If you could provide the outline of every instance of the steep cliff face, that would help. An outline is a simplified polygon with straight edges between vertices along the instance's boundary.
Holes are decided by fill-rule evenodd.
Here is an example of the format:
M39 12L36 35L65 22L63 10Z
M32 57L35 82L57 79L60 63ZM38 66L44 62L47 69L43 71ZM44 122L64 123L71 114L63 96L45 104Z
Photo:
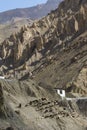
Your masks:
M84 65L84 64L87 59L86 51L87 47L86 45L87 41L86 37L87 23L87 2L84 0L83 1L77 0L78 1L73 0L67 1L69 0L64 0L59 6L59 8L52 12L42 19L38 21L37 21L30 26L32 27L25 27L27 26L22 27L19 33L9 36L11 37L7 39L0 45L1 65L1 69L5 75L9 75L7 74L14 75L16 72L16 76L22 77L26 75L26 76L30 75L30 77L33 73L36 75L35 80L39 82L43 82L43 78L45 83L55 87L59 86L66 87L68 83L69 82L75 80L75 79L81 70ZM52 69L54 65L55 64L54 70ZM80 61L81 56L82 56L82 60ZM42 70L44 69L44 73ZM38 72L41 70L42 72Z
M35 51L36 48L39 51L46 45L48 44L45 44L51 42L51 45L55 43L56 44L61 44L61 39L62 41L64 40L66 41L71 39L72 38L85 31L86 29L87 22L86 21L87 16L86 9L86 3L84 4L79 5L79 3L80 1L74 3L74 1L70 1L70 4L66 1L61 3L59 7L56 11L54 11L46 17L41 20L34 23L30 28L26 27L22 28L20 32L17 34L12 35L11 37L2 43L1 50L1 55L2 59L4 57L5 59L11 57L9 56L13 55L12 53L14 52L15 60L14 62L21 62L21 58L22 60L26 58L27 60L29 57L29 55L27 53L30 53L31 56L33 54L32 51ZM13 50L11 54L10 49L11 51L9 44L13 44L10 46L13 46ZM78 7L79 8L75 11L74 9L77 7L73 7L74 5ZM69 7L65 5L69 5L71 6ZM23 59L22 57L25 55L25 56ZM16 51L15 53L15 49L16 47ZM30 51L31 50L31 53ZM26 52L26 55L25 53Z

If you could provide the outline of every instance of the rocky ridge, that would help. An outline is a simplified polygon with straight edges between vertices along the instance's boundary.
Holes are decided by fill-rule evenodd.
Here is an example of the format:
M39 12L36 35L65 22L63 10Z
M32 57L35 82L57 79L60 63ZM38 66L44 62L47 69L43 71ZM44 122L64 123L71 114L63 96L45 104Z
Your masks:
M45 16L49 13L52 11L50 10L53 10L57 8L59 4L62 0L47 0L47 2L39 5L33 6L35 7L20 8L15 9L6 11L5 12L1 12L0 15L0 24L2 24L12 20L14 17L14 19L17 18L23 18L21 19L27 18L33 20L41 18Z
M30 26L34 20L40 19L41 18L45 16L53 10L54 10L58 7L59 3L63 0L48 0L45 4L37 5L38 6L23 9L19 9L11 10L0 13L0 43L4 41L6 38L11 37L9 36L13 33L18 33L16 32L20 31L21 27L25 25Z

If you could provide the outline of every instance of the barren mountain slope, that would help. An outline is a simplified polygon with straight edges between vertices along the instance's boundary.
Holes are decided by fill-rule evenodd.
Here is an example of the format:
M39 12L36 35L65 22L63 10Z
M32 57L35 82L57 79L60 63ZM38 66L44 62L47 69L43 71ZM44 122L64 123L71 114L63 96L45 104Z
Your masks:
M59 87L67 90L65 91L68 92L69 96L87 96L87 19L87 0L80 1L82 0L64 0L59 6L59 8L52 12L42 19L35 22L29 27L25 26L21 28L20 32L13 35L13 34L3 42L0 46L0 70L1 74L8 77L0 80L0 116L1 114L0 121L0 128L6 130L28 130L87 130L87 99L79 100L75 99L71 101L61 100L60 96L57 93L55 89Z
M3 130L3 129L6 130L10 129L13 130L46 130L70 130L68 129L75 130L85 130L87 127L87 123L85 115L83 118L82 114L85 114L87 111L87 109L84 108L85 101L81 107L81 104L79 100L76 104L76 102L66 101L60 100L59 96L56 93L56 92L51 89L45 88L43 88L38 85L33 81L31 80L21 81L15 80L17 79L10 80L6 79L8 80L0 80L1 86L0 85L0 99L2 98L3 98L2 102L0 101L0 129ZM3 97L2 90L4 94L4 96ZM82 111L82 109L83 107L84 111ZM81 114L79 110L81 109L81 112ZM3 86L3 89L1 89L2 88Z
M73 82L77 82L77 77L84 66L86 67L87 53L86 55L87 45L87 34L86 30L87 22L86 20L87 16L87 8L86 6L87 2L84 0L81 2L80 0L76 1L70 0L69 2L66 0L60 4L59 8L54 11L50 14L42 19L32 24L31 27L22 27L20 32L16 34L12 35L2 43L0 47L1 63L1 70L4 74L5 75L13 75L17 76L17 78L21 79L21 78L34 75L33 77L38 83L47 84L53 87L54 88L58 87L57 86L65 88L68 86L72 88L72 91L81 92L81 94L87 94L86 86L86 81L83 81L83 86L77 85ZM85 72L85 76L86 78L86 74ZM72 85L73 83L73 87L71 87Z

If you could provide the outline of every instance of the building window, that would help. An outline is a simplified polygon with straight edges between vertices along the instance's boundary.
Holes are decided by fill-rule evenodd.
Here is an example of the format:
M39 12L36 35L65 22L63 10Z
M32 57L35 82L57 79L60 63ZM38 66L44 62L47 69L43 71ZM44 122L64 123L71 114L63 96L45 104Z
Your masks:
M62 90L60 90L60 94L62 94Z

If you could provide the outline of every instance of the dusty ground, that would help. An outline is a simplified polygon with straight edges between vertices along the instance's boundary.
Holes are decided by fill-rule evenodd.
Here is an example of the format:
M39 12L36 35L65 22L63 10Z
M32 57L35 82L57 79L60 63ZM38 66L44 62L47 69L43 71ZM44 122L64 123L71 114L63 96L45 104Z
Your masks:
M50 95L49 91L46 90L42 88L36 84L31 80L23 81L19 82L18 80L8 81L0 80L2 81L0 81L3 87L4 91L5 101L12 110L8 111L11 115L11 111L13 111L13 117L9 117L11 118L11 120L8 120L9 118L8 113L7 115L7 121L4 121L3 119L2 128L4 123L4 129L8 127L10 125L14 128L16 121L16 125L15 129L17 129L19 127L20 130L23 124L25 124L26 128L23 126L24 130L28 129L27 128L27 126L29 130L70 130L68 129L75 130L85 130L85 129L87 126L87 121L86 117L82 116L79 110L79 108L75 102L69 103L65 100L66 101L62 101L57 94L52 91L53 95L52 94ZM21 122L19 121L20 119L21 121ZM44 91L44 95L43 93ZM24 87L25 86L27 87ZM12 120L12 123L11 121Z

